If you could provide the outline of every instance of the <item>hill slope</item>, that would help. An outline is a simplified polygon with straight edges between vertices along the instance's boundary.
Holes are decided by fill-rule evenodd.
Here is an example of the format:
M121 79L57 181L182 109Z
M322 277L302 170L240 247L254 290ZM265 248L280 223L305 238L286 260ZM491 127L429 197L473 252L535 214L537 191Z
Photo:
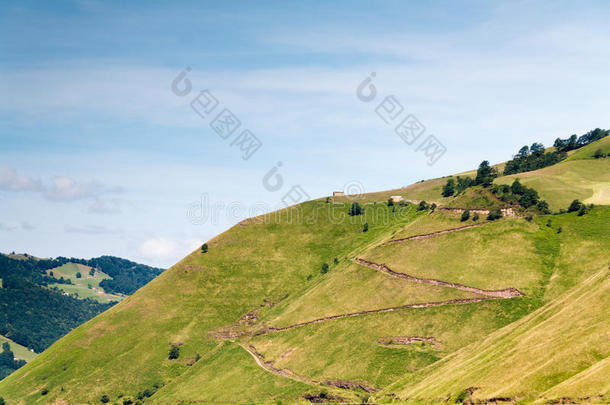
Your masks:
M439 191L446 179L438 179L405 188L366 195L308 202L243 222L208 242L209 252L195 251L127 299L68 334L26 366L0 383L0 395L12 403L99 403L104 395L116 403L141 400L145 403L253 403L318 401L418 401L429 403L460 400L485 401L500 396L527 402L586 397L589 402L608 402L607 369L609 321L602 310L608 307L608 267L610 247L610 207L596 207L579 216L576 212L527 218L518 215L487 222L484 210L478 219L461 220L462 212L443 208L488 208L501 205L486 188L477 187L458 197L442 198ZM539 193L554 207L563 207L566 196L551 186L563 180L562 187L577 187L591 173L590 182L606 183L610 166L593 159L569 161L516 176L540 185ZM412 204L386 205L390 195L438 202L442 207L418 209ZM363 215L348 215L353 200L363 205ZM583 169L565 178L565 171L580 161Z

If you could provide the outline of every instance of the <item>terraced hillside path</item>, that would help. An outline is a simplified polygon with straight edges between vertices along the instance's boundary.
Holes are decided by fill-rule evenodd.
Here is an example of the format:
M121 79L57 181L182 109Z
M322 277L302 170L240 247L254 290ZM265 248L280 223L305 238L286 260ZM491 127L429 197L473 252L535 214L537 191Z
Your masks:
M353 260L359 264L385 273L395 277L403 278L409 281L419 283L454 288L460 290L496 298L511 298L524 296L525 295L515 288L510 287L510 288L499 290L486 290L464 285L457 283L449 282L433 279L418 278L405 273L397 272L393 270L384 264L379 264L357 257Z
M490 221L486 221L477 224L467 225L455 228L447 229L425 234L416 235L397 239L393 239L383 243L378 246L383 246L406 241L431 238L431 237L443 234L451 233L468 229L479 227L490 223Z
M283 327L269 327L264 330L259 332L262 334L284 331L304 326L338 319L346 318L370 314L391 312L397 310L423 308L443 306L447 305L464 304L479 302L498 298L496 297L478 297L472 298L454 299L442 301L408 304L397 306L370 310L366 310L343 314L334 315L320 318Z

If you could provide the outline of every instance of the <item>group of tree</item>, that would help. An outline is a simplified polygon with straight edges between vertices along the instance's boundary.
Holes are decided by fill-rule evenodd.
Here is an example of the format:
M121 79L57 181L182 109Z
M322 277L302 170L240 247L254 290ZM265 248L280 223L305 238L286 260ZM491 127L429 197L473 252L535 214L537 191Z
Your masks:
M5 342L2 345L2 351L0 354L0 379L2 379L9 375L16 370L27 363L23 360L15 360L14 355L10 347L9 343Z
M515 179L511 185L512 186L504 185L494 185L492 188L492 193L496 194L501 201L511 203L517 203L526 209L535 206L538 211L545 214L550 213L548 203L540 198L536 190L532 188L522 185L518 179Z
M568 212L577 212L578 214L576 215L581 216L586 215L587 211L587 206L576 199L572 201L572 202L568 208Z
M485 160L479 165L475 179L467 176L457 176L457 181L452 177L449 178L442 189L442 197L449 197L458 195L470 187L480 185L484 187L488 187L492 184L494 179L499 175L496 169L490 166L489 161Z
M545 147L540 143L535 143L530 146L532 147L523 146L513 158L514 159L508 161L504 169L504 175L507 175L535 170L555 164L563 160L567 156L566 152L558 149L551 152L545 152Z
M610 131L603 129L597 128L591 131L590 131L579 137L575 134L571 135L570 137L565 139L557 138L554 143L554 147L561 152L565 152L576 149L580 148L605 137L610 133Z

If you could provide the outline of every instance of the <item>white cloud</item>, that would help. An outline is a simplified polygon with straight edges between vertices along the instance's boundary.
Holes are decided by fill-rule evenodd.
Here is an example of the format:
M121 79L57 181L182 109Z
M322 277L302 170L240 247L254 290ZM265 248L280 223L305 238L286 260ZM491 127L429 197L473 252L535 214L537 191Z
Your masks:
M17 228L15 225L0 223L0 231L11 231L17 229Z
M164 237L155 237L146 240L139 245L138 252L144 258L159 263L166 263L173 264L203 243L199 240L193 239L172 239Z
M56 176L51 179L51 185L46 187L43 195L48 199L54 201L70 201L92 197L99 194L103 191L103 187L101 184L92 182L86 183L79 183L70 177L62 176Z
M26 221L22 221L21 224L21 229L24 230L28 231L33 230L36 228L28 222Z
M67 226L63 229L69 233L73 233L88 234L92 235L117 234L122 232L117 229L113 229L98 225L85 225L83 226Z
M30 177L18 174L14 169L7 167L0 167L0 189L10 191L38 191L42 189L41 182Z
M120 205L120 201L117 199L108 199L97 197L91 206L89 207L88 212L98 214L116 214L121 213Z

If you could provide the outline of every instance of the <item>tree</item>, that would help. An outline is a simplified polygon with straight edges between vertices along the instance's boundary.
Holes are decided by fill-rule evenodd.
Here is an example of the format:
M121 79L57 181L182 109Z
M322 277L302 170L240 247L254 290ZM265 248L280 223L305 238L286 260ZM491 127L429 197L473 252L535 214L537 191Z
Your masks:
M442 190L442 196L445 197L449 197L454 195L455 191L455 181L453 178L449 178L444 186Z
M0 397L0 405L5 405L5 401L3 397Z
M417 211L422 211L427 209L428 207L428 203L427 205L426 201L420 201L420 202L417 208Z
M524 158L528 156L530 152L530 150L528 146L526 145L520 149L515 157L518 158Z
M327 263L323 263L321 269L321 274L324 274L328 273L329 269L329 265Z
M100 401L103 403L108 403L110 401L110 397L109 399L108 395L105 394L101 396Z
M594 156L595 159L604 158L605 156L601 148L595 151Z
M579 210L582 204L581 204L579 200L575 199L577 200L573 200L568 209L568 212L574 212Z
M390 197L387 202L387 206L392 207L390 206L394 206L394 200Z
M557 230L558 235L560 233L562 233L562 227L560 226Z
M495 220L500 218L503 216L500 208L492 208L489 212L488 216L487 217L488 220Z
M353 202L351 205L349 212L350 217L351 216L362 215L362 207L357 202Z
M550 213L550 211L548 203L544 200L539 200L537 204L536 203L536 207L541 213L546 214Z
M585 215L587 211L586 212L586 207L583 203L579 208L577 216L581 216Z
M78 279L82 278L82 274L79 272L76 273L76 278Z
M495 177L497 177L497 171L489 165L489 161L485 160L486 161L481 162L477 171L477 175L475 179L475 184L484 186L482 187L487 187L491 185Z
M534 155L539 155L543 153L544 153L545 149L544 145L541 143L533 143L531 147L530 148L530 153Z
M478 221L479 219L479 215L476 211L473 217L473 221Z
M462 222L464 222L468 220L470 216L470 212L467 208L462 214L461 219Z
M208 247L207 243L204 243L201 248L201 252L203 253L207 253L208 251Z
M335 265L339 264L339 260L336 256L333 260L333 261Z
M91 268L89 274L91 276L95 276L95 268Z
M179 346L173 344L169 352L168 359L171 360L178 359L180 355L180 350Z
M474 185L474 181L472 178L468 177L463 177L457 176L457 185L456 190L457 194L461 193L462 192L466 189Z
M524 190L523 195L519 198L519 202L524 208L528 208L532 206L537 204L539 197L537 191L531 188L524 188Z
M368 222L365 222L363 226L363 232L367 232L368 230Z
M513 194L517 194L519 195L523 194L524 190L524 186L520 183L518 179L515 179L510 188L510 189Z

